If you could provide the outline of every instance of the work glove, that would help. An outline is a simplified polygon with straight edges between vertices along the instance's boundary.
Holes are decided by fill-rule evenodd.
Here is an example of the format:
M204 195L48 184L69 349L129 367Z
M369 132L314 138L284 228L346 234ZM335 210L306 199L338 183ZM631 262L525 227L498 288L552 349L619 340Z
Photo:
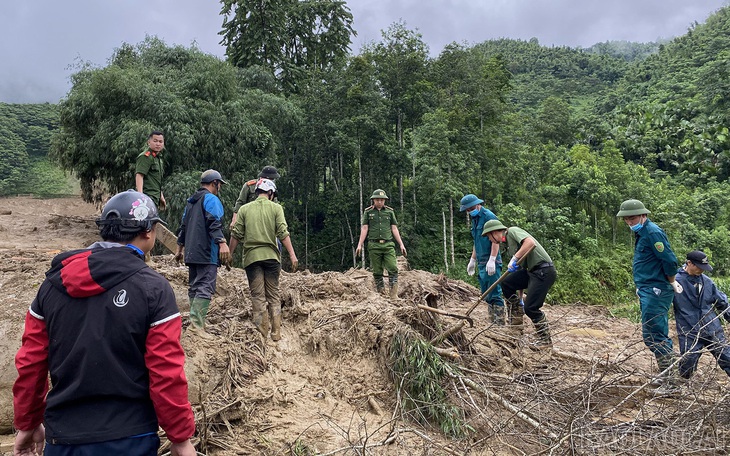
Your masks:
M520 260L517 256L513 256L508 265L508 271L511 273L515 272L519 269L519 265L516 263Z
M467 268L467 272L469 276L473 276L475 273L476 263L476 259L472 257L473 258L470 258Z
M676 281L672 282L671 283L671 284L674 289L675 293L680 294L683 292L683 287Z
M183 263L184 257L184 252L182 247L179 247L174 257L174 260L179 264Z
M495 274L496 270L496 256L490 256L488 261L486 265L486 269L488 276L491 276Z

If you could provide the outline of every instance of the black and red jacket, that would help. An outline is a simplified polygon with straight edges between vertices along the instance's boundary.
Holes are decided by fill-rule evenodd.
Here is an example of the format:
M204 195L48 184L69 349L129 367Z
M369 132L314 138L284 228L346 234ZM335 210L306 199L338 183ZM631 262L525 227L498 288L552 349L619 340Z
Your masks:
M107 441L158 431L158 421L172 442L182 442L193 435L195 427L184 370L184 353L180 342L181 318L172 289L166 279L146 265L137 251L130 247L109 243L96 243L88 249L67 252L56 256L27 314L21 348L16 356L16 366L19 375L14 385L14 425L19 430L32 430L44 421L47 441L60 444L77 444ZM48 392L48 371L53 388Z

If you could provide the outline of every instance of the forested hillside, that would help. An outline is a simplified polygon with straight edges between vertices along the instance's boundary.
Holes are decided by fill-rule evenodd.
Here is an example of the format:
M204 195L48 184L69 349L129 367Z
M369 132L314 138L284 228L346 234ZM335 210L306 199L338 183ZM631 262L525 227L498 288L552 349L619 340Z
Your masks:
M53 141L51 156L80 178L84 199L94 200L132 185L134 157L143 149L148 131L161 128L166 135L168 219L174 227L202 169L217 168L231 184L222 194L229 211L242 184L269 163L278 167L283 177L277 182L301 263L312 270L343 270L362 263L354 255L361 213L373 189L385 188L396 211L412 267L463 278L471 245L466 215L458 211L458 200L466 193L477 193L506 224L526 228L549 250L560 276L548 299L556 303L580 302L632 307L631 232L614 215L623 199L641 198L667 233L679 258L697 247L708 252L719 276L730 270L729 140L727 127L730 9L725 7L681 37L663 44L601 43L587 49L541 46L538 42L503 39L468 46L451 43L434 58L420 35L397 22L355 56L349 51L351 17L346 6L330 11L275 10L258 22L244 22L243 3L229 1L223 11L229 60L225 63L194 48L170 46L152 37L137 45L121 44L104 68L83 69L73 76L73 88L60 106L60 128ZM293 26L277 31L287 38L258 44L252 37L267 36L266 21L285 20ZM323 13L335 17L329 30L317 26ZM14 151L23 151L23 136L15 131Z
M12 104L0 103L0 175L0 195L31 193L43 195L70 193L71 189L67 176L55 165L49 162L47 158L53 132L59 127L59 106L51 104Z

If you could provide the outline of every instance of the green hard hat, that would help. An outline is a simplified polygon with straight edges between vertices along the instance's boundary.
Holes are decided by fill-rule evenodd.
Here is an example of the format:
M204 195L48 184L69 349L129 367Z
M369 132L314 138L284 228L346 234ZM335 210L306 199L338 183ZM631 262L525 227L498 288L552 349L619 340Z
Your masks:
M649 210L645 208L644 204L640 201L635 199L630 199L625 201L620 205L620 209L616 216L618 217L622 217L639 215L650 214Z
M505 230L508 228L502 224L499 220L493 219L494 220L489 220L484 224L483 229L482 236L486 236L490 232L498 230Z
M387 200L389 199L385 191L381 189L376 189L373 193L371 197L371 199L383 199Z

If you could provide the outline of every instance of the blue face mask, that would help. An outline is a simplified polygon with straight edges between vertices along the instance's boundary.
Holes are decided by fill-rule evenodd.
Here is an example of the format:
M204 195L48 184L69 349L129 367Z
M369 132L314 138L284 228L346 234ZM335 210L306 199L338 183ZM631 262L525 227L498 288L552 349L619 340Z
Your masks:
M469 214L471 217L475 217L480 214L480 209L477 208L470 212L469 213Z
M633 232L637 232L643 228L644 224L642 223L638 223L636 224L630 227L630 228Z

